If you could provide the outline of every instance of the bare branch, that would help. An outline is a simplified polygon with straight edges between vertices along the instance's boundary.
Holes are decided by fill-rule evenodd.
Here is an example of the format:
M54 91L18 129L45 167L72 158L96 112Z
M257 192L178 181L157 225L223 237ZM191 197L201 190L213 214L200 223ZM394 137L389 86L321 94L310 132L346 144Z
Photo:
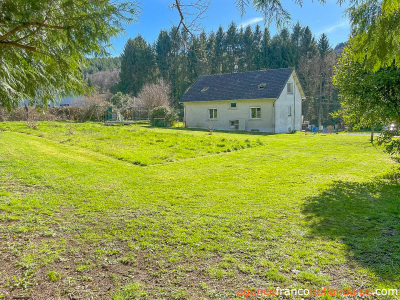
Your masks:
M180 18L179 25L178 23L177 30L182 26L184 30L192 36L194 36L194 31L199 31L200 27L198 23L197 25L198 20L203 18L210 4L210 0L193 0L187 3L186 3L181 0L176 0L172 6L173 9L176 8L179 14ZM176 38L176 33L175 36Z

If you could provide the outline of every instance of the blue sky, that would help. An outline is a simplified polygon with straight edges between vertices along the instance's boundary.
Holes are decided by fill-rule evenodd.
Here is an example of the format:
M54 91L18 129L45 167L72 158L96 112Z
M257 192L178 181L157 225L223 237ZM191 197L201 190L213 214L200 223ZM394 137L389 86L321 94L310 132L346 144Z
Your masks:
M290 12L292 19L291 23L294 24L298 21L304 26L309 26L317 39L322 33L326 33L332 46L336 46L340 42L347 41L350 30L349 22L344 13L346 6L340 6L333 0L327 0L324 5L306 0L301 7L290 1L282 0L284 7ZM120 55L128 38L133 38L140 34L150 43L155 42L161 29L169 30L172 26L179 24L179 16L177 10L171 10L170 5L173 0L142 0L141 6L142 12L137 23L126 26L126 33L112 40L115 49L110 51L114 55ZM233 20L238 26L250 24L253 28L258 23L263 29L265 25L261 14L250 8L248 8L246 13L242 18L235 5L235 0L211 0L210 6L206 13L205 18L200 21L206 32L216 31L221 24L225 31ZM273 22L269 27L272 37L276 32L276 26Z

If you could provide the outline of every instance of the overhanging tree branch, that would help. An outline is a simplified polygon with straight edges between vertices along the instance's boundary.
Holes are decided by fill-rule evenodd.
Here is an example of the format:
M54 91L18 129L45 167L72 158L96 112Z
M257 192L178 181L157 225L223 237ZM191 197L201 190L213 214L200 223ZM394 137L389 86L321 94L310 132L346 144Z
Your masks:
M31 51L36 52L37 48L32 46L22 44L15 42L6 42L0 41L0 47L15 47L20 48Z
M27 100L35 104L38 98L43 106L56 101L55 95L64 96L81 95L86 93L88 89L81 77L81 66L86 57L95 54L104 55L112 37L117 35L124 30L123 23L130 23L134 21L139 11L135 0L125 2L112 0L90 1L63 1L44 0L40 1L22 0L5 0L0 2L0 12L7 12L0 15L0 59L1 63L0 81L7 84L9 88L0 87L0 105L9 109L21 102Z
M64 26L45 24L44 22L46 21L42 22L44 23L36 22L32 22L21 25L17 27L0 37L0 41L2 41L6 39L16 33L24 29L28 28L32 26L38 26L39 28L39 29L43 27L48 28L61 30L66 29L68 28ZM19 41L22 39L18 40Z

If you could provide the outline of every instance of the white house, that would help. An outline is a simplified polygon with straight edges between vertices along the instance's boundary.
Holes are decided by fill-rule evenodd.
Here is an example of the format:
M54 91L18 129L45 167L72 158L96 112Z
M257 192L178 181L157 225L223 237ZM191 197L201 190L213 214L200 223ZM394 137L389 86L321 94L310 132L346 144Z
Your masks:
M262 71L205 76L200 77L186 92L180 101L184 104L184 113L186 126L190 128L198 128L222 130L237 130L279 133L286 133L301 129L302 117L302 101L305 97L294 69L287 68L285 69L274 69Z

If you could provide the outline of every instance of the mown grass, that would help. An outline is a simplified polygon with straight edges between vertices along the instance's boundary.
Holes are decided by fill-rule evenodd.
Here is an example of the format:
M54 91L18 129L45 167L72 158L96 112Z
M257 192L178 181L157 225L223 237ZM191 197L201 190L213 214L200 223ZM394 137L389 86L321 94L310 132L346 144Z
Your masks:
M81 147L105 154L117 159L126 161L136 165L143 166L180 160L200 156L228 152L258 146L262 143L259 138L252 136L246 139L228 136L212 135L204 135L204 130L200 133L192 132L188 134L184 131L177 129L174 131L168 130L148 130L147 126L105 126L99 127L92 123L82 123L70 124L63 122L41 122L39 130L33 130L27 127L25 123L22 122L13 124L13 130L23 133L30 134L49 139L70 145Z
M42 123L35 129L27 128L24 123L0 123L0 259L4 262L0 267L0 296L28 295L36 298L125 299L234 299L238 288L303 288L328 286L335 287L391 288L400 286L400 232L399 183L394 180L397 164L380 149L372 146L364 136L334 135L258 135L182 130L149 128L137 126L105 127L99 124L54 123Z

